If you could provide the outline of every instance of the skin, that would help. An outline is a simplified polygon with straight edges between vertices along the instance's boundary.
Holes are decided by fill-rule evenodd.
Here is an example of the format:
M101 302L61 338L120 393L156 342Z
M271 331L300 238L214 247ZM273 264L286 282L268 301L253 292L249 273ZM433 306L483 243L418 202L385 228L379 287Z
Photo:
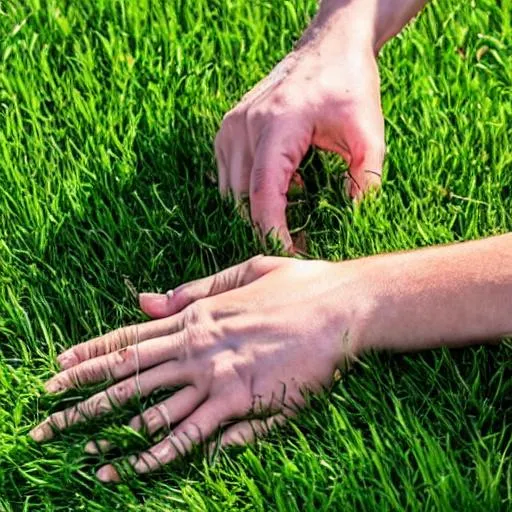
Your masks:
M263 238L270 233L278 237L287 251L294 252L286 220L287 193L293 176L310 146L337 153L349 164L345 189L352 198L359 199L368 189L380 186L383 161L385 153L384 124L380 101L379 78L376 56L382 44L400 30L423 5L424 1L376 0L324 0L316 17L294 50L281 62L225 116L215 141L215 147L219 173L219 187L222 195L231 194L238 200L249 196L251 217Z
M306 395L330 387L335 369L343 369L371 350L411 351L445 346L456 347L512 334L512 234L475 242L338 263L259 256L215 275L183 285L167 294L140 294L140 307L154 320L120 329L68 349L58 358L62 370L45 384L48 392L54 393L97 382L116 381L103 391L72 407L55 413L32 430L31 435L38 442L49 440L59 431L111 411L139 394L145 396L159 389L180 386L180 390L131 420L130 426L137 430L144 428L151 434L166 431L163 440L128 461L137 473L147 473L187 453L195 445L210 440L220 430L219 445L245 444L285 421L306 404ZM252 218L264 233L275 229L286 245L290 243L285 217L287 184L310 143L340 153L350 164L349 192L355 197L380 182L384 145L375 56L383 42L397 32L424 2L389 0L323 1L317 17L294 52L227 116L216 140L221 191L231 190L237 197L250 194ZM96 473L100 481L119 481L119 473L108 463ZM101 439L85 446L89 454L110 449L109 444Z
M129 425L137 431L144 426L151 435L163 429L170 433L159 443L128 461L137 473L152 471L186 453L196 444L206 441L221 429L220 446L250 442L273 426L281 424L305 404L305 391L314 393L329 386L336 368L343 368L369 350L416 350L446 346L461 346L487 339L497 339L512 333L512 235L444 247L337 263L260 256L210 277L184 285L167 294L141 294L140 307L156 320L120 329L69 349L58 357L63 370L46 383L47 392L57 392L96 382L114 379L117 383L75 406L53 414L30 433L39 442L51 439L57 431L106 413L139 394L145 396L158 389L183 385L178 392L134 418ZM114 466L107 464L96 475L103 481L117 481L119 476ZM111 448L104 440L86 446L89 453Z

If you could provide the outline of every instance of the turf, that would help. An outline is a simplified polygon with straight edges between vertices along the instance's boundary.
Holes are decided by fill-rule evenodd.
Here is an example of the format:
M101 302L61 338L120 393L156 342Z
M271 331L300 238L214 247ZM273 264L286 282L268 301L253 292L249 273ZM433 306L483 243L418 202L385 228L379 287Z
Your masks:
M509 510L512 506L512 344L410 355L369 357L337 383L331 395L314 400L311 409L292 425L252 447L220 454L208 461L200 451L150 477L132 479L116 487L103 487L93 477L100 461L81 452L89 437L103 427L122 444L117 455L129 453L143 442L121 427L128 414L68 433L53 442L37 447L26 435L32 425L63 403L45 396L41 383L56 370L54 356L63 348L126 323L142 320L132 291L164 290L243 260L263 250L247 224L217 195L212 141L224 113L291 48L317 7L315 1L173 0L25 0L0 3L0 501L0 510L435 510ZM309 189L289 213L293 229L305 226L310 256L334 260L476 238L512 230L512 40L510 0L467 2L440 0L428 5L422 17L383 50L380 61L388 150L383 193L355 208L343 194L342 164L331 156L311 154L301 169Z

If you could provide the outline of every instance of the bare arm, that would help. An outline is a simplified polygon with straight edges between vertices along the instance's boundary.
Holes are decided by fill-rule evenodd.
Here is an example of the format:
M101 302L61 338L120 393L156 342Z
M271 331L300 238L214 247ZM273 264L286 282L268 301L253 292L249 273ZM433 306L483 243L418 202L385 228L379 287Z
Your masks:
M368 259L370 281L375 283L368 314L369 321L361 332L361 347L368 348L406 351L445 346L455 347L484 340L491 340L512 334L512 233L483 240L427 249L408 253L389 255Z
M404 26L423 8L428 0L320 0L320 8L315 18L306 33L320 29L332 33L335 38L347 38L348 34L361 34L361 42L369 43L374 49L376 55L385 43L401 31Z

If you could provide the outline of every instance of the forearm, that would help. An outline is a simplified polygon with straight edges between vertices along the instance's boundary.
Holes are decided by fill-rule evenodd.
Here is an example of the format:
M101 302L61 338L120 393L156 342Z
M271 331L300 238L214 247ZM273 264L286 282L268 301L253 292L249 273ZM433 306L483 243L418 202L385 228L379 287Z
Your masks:
M414 15L418 13L428 0L320 0L319 10L311 25L302 38L301 43L309 42L313 39L326 40L335 44L343 43L347 40L353 41L359 44L367 44L376 54L383 45L403 28Z
M403 351L427 349L442 346L456 347L480 341L496 339L512 334L512 234L484 240L365 259L362 268L368 293L357 341L359 350L380 349Z

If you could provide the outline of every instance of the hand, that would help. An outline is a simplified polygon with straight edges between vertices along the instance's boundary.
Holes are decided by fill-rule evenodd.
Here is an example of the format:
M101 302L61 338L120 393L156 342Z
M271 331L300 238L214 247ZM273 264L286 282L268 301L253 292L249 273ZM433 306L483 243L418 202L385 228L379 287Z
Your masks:
M318 261L306 261L260 256L210 277L184 285L167 294L141 294L140 301L142 309L156 320L119 329L69 349L58 358L62 371L46 383L48 392L57 392L83 385L113 379L119 382L75 406L53 414L30 433L39 442L52 438L55 432L111 411L113 407L121 406L138 394L146 396L158 389L182 386L175 394L131 420L130 426L138 430L144 426L150 434L173 427L171 433L152 448L128 460L138 474L152 471L182 455L227 425L219 441L222 446L247 442L283 421L305 404L304 393L318 391L329 385L334 371L357 353L358 307L361 287L351 263L336 264ZM98 477L104 481L116 481L120 478L112 464L98 470ZM89 443L85 450L91 452L109 448L105 441Z
M272 233L281 239L285 249L292 250L292 242L286 222L287 191L291 180L310 145L337 153L350 165L347 175L347 191L352 198L359 198L368 188L380 186L384 152L384 123L381 111L378 70L372 45L346 41L337 36L336 31L321 26L316 33L314 25L305 35L299 47L289 55L232 110L225 117L216 138L215 145L219 174L219 187L222 194L231 192L236 200L249 196L252 220L263 236ZM348 35L355 30L344 30Z

